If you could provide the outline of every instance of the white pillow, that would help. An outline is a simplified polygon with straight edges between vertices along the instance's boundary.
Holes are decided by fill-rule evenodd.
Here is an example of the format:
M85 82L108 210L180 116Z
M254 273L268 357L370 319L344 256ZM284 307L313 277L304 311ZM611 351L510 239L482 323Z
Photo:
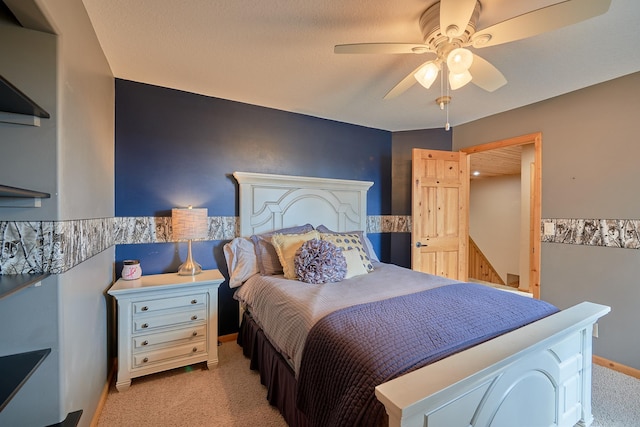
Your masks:
M364 274L369 274L361 260L359 252L356 249L344 250L342 252L346 260L347 266L347 272L345 278L346 279L356 276L362 275Z
M227 265L230 277L229 282L229 288L235 288L241 286L244 282L252 276L259 273L258 265L253 242L249 238L238 237L223 246L223 250Z

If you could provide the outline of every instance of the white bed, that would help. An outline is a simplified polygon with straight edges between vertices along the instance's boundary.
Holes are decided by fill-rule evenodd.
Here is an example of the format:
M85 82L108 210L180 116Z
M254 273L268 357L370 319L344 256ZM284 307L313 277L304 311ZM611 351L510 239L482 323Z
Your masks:
M375 388L376 397L385 406L390 426L573 426L577 424L587 426L592 423L591 404L592 329L595 322L609 311L610 307L584 302L577 305L382 384ZM371 182L236 172L234 176L239 184L240 210L240 236L247 236L307 223L324 225L336 231L367 230L367 190L372 186Z

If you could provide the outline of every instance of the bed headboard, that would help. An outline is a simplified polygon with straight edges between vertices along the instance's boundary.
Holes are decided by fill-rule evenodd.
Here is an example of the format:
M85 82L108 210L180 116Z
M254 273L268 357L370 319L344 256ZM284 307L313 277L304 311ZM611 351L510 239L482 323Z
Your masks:
M367 220L367 191L374 182L323 178L240 172L234 172L233 175L239 184L240 236L247 236L266 232L282 228L310 223L315 226L322 224L335 231L366 230Z

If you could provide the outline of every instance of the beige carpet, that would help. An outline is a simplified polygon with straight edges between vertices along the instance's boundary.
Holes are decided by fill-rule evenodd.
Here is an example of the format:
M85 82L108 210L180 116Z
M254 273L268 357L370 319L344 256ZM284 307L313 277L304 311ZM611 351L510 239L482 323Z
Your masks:
M228 342L219 347L219 366L211 370L206 369L204 363L192 367L182 368L135 379L127 392L118 392L113 383L98 423L99 427L136 426L134 427L151 426L157 427L172 426L244 426L286 427L286 423L275 408L270 406L266 399L266 390L261 384L257 373L249 369L249 360L242 355L241 348L234 342ZM640 380L594 364L593 371L593 390L592 409L595 419L592 427L640 427Z
M266 399L266 390L260 383L259 375L249 369L249 360L242 355L241 348L234 342L228 342L219 347L219 366L207 371L205 363L133 379L131 387L126 392L118 392L112 383L105 405L99 418L98 425L102 427L130 426L188 426L192 427L205 426L259 426L274 427L287 426L277 410L269 405Z
M640 427L640 379L597 365L593 365L592 398L592 410L595 420L591 427Z

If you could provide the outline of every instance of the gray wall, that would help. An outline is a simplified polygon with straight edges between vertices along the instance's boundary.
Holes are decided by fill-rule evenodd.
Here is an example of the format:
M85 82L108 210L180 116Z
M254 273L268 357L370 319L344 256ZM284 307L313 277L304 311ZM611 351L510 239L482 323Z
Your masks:
M44 12L60 34L58 61L60 75L57 83L61 113L59 118L58 163L59 198L58 219L63 220L114 217L114 181L115 89L113 75L100 46L82 2L78 0L63 2L46 0ZM109 355L107 349L107 299L104 294L113 281L113 263L116 247L112 247L58 276L61 364L60 405L63 417L70 412L83 408L84 414L79 425L88 426L95 411L108 374Z
M115 87L113 75L100 46L81 0L66 1L62 7L59 1L45 0L47 5L52 4L48 13L60 32L60 46L58 60L60 75L58 81L59 98L62 112L59 118L58 163L59 218L63 220L112 217L114 213L114 189Z
M638 118L640 114L640 72L545 101L456 127L453 136L453 150L538 131L542 131L542 218L640 219L640 199L636 194L635 188L640 180L638 130ZM640 302L639 269L640 251L633 249L570 245L555 243L543 243L541 250L541 298L564 308L582 301L587 300L612 306L612 312L600 321L599 335L594 344L594 354L640 370L640 342L637 338L637 326L640 322L640 312L635 305Z
M60 1L11 1L6 4L22 9L16 15L21 22L40 28L55 28L56 35L20 28L5 18L0 26L0 72L51 114L51 119L42 119L40 128L0 124L0 142L2 150L1 184L51 192L52 198L44 201L41 209L0 209L0 220L35 220L58 221L73 219L109 218L114 216L114 79L95 35L81 0ZM70 412L83 409L80 426L89 426L106 381L108 368L106 291L112 283L114 251L112 247L61 275L51 276L43 281L40 287L27 289L0 300L0 328L1 354L10 354L50 346L52 353L32 378L0 414L0 425L43 426L61 421Z

